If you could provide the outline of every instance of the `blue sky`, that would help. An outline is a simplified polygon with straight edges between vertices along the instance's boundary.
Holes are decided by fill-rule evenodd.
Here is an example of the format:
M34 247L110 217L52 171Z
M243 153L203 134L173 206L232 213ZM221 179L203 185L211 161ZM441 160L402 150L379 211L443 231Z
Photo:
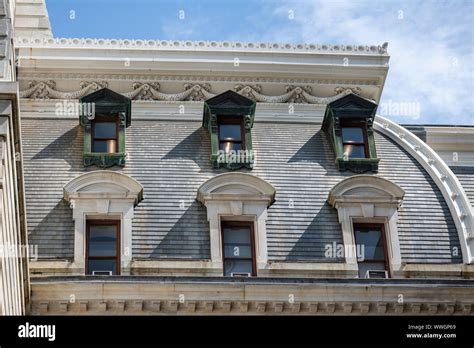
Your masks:
M54 37L82 37L130 39L228 40L303 43L354 44L381 44L389 41L390 68L379 111L397 122L408 124L474 124L474 0L431 1L356 0L350 1L284 0L122 0L46 0ZM408 107L408 112L402 113L396 111L396 107Z

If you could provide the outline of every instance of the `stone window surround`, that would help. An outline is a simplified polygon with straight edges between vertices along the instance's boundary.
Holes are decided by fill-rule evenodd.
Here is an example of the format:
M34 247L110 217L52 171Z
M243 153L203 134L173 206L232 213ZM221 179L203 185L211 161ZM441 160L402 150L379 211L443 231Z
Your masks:
M398 273L402 269L401 261L401 257L397 223L398 219L398 209L402 203L405 192L399 186L388 180L377 176L367 175L356 175L345 179L335 185L329 194L328 200L329 204L338 210L338 216L342 229L344 245L346 249L351 247L352 252L346 256L346 263L349 264L357 265L356 248L354 232L353 227L355 223L378 223L384 225L390 271L392 275Z
M86 221L99 219L120 220L121 236L121 274L129 274L132 257L132 220L134 216L134 207L143 197L143 188L137 181L122 173L105 170L100 170L83 174L73 179L64 186L64 198L70 205L73 210L74 228L74 261L71 267L74 273L85 274Z
M208 180L199 187L197 195L197 200L206 206L210 230L211 267L215 269L223 270L222 236L221 225L221 221L248 221L254 223L255 252L256 257L257 275L259 271L266 268L268 255L267 250L266 224L267 216L267 209L275 200L275 190L273 186L264 180L255 176L249 174L237 172L238 173L225 173L214 177Z

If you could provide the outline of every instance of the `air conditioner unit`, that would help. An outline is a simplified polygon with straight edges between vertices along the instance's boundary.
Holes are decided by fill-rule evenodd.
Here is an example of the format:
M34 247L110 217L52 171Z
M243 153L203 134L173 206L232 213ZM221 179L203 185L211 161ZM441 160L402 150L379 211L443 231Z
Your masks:
M101 270L103 271L92 271L92 275L106 275L111 276L113 272L111 271L107 271Z
M365 278L378 279L384 279L388 278L388 272L385 270L367 270L365 276Z
M251 277L251 273L239 272L231 272L231 277Z

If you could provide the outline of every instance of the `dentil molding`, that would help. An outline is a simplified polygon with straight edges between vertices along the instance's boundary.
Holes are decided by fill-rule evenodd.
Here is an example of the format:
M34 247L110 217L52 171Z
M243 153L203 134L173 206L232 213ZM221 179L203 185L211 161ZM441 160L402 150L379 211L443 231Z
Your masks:
M119 49L171 50L188 50L193 51L197 50L216 51L256 51L267 52L271 51L284 52L296 52L319 53L362 55L388 55L387 51L388 43L380 45L352 45L306 44L275 43L261 42L219 41L211 41L153 40L105 39L83 38L50 38L28 37L20 37L15 39L15 47L58 47L62 48L67 47L94 48Z

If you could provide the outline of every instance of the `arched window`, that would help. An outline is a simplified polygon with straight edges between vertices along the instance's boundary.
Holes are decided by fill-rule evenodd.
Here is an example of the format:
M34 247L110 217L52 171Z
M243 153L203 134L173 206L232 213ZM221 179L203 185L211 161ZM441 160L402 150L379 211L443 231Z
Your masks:
M264 180L252 175L243 173L225 173L212 178L205 182L198 188L197 200L207 207L207 215L210 227L211 259L213 267L221 269L226 276L256 276L260 268L264 268L267 262L267 242L266 231L267 209L275 200L275 190L273 186Z
M130 265L132 254L132 221L134 214L134 208L143 198L143 188L141 184L129 176L121 173L107 170L102 170L83 174L72 180L64 186L64 199L69 202L73 212L73 218L75 222L74 267L77 273L100 274L114 274L127 273Z
M359 277L382 277L389 276L400 269L401 261L397 224L398 216L398 210L401 205L405 193L403 189L389 180L377 176L365 175L356 175L343 180L333 187L329 194L328 203L338 210L339 221L341 224L347 263L357 263L359 267Z

